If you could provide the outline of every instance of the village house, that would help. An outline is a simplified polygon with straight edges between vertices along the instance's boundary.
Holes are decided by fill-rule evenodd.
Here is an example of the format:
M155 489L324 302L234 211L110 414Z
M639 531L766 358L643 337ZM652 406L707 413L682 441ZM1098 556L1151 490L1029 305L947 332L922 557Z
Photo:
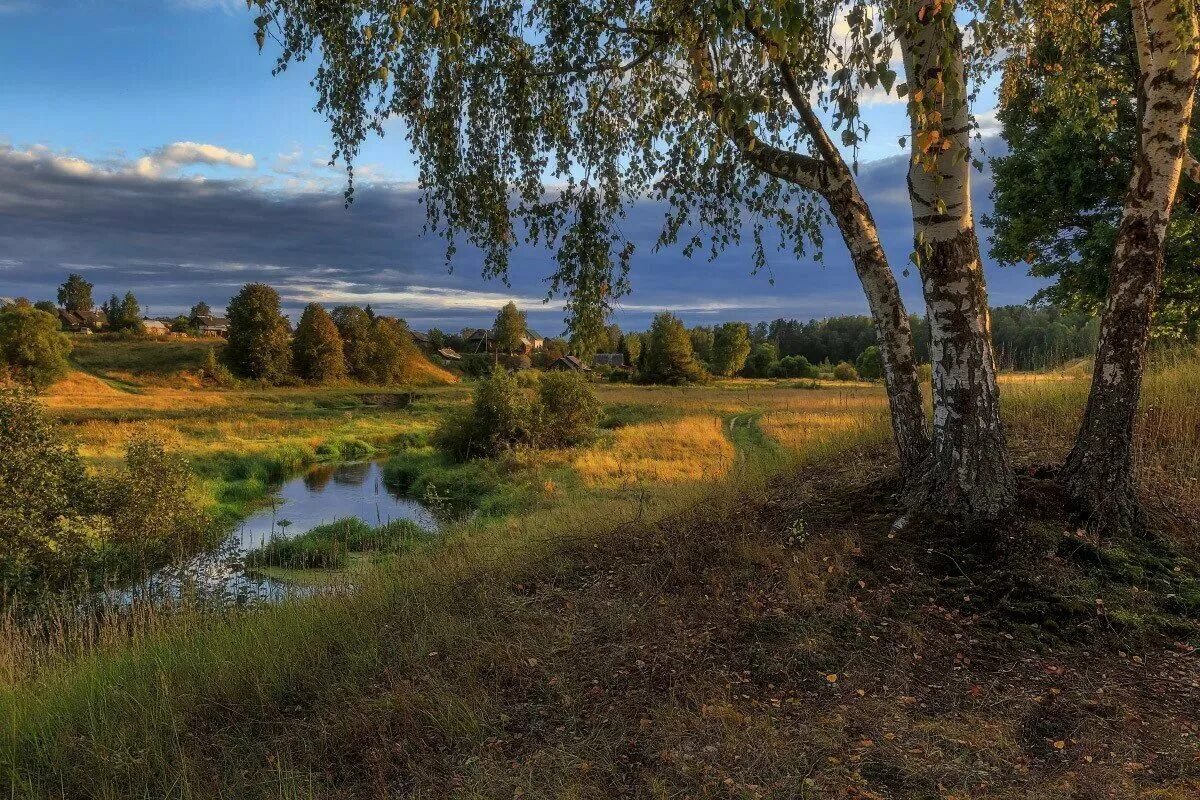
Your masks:
M409 332L414 343L420 347L427 347L429 344L429 336L425 333L410 329Z
M202 336L209 336L223 338L227 338L229 330L229 323L227 318L212 316L203 316L198 319L200 323L198 327L199 331Z
M437 355L448 361L461 361L461 355L454 350L448 347L446 348L442 348L437 351Z
M71 311L60 308L57 313L63 329L69 332L90 334L101 330L107 326L107 318L104 312L99 310L83 311Z
M495 336L490 329L479 328L477 329L468 329L463 332L463 337L467 343L468 349L475 353L492 352L496 350ZM541 349L544 345L544 337L535 331L527 328L521 339L521 348L514 354L523 355L529 355Z
M143 327L146 333L150 335L161 336L167 336L170 332L169 326L164 322L160 320L146 318L142 320Z
M560 357L550 364L548 369L556 371L592 372L592 369L581 361L578 357L571 355L565 355Z

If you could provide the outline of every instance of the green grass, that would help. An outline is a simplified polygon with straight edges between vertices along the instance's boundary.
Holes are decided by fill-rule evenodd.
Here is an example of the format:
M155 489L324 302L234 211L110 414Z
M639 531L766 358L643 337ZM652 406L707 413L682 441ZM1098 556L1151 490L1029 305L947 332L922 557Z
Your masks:
M313 528L294 537L276 536L262 547L248 553L245 560L249 568L279 567L289 570L309 570L314 569L341 570L349 566L351 554L368 553L400 553L418 539L429 534L419 526L409 520L400 520L376 527L355 518L349 518Z

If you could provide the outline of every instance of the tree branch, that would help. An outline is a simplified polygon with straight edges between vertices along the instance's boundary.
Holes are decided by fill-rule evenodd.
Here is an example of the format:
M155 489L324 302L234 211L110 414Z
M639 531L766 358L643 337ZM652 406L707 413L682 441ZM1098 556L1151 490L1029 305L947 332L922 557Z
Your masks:
M775 177L824 195L834 188L838 182L829 165L814 157L790 151L762 142L746 119L736 119L719 90L706 36L701 32L690 50L689 59L702 106L721 132L731 140L745 159L759 169Z

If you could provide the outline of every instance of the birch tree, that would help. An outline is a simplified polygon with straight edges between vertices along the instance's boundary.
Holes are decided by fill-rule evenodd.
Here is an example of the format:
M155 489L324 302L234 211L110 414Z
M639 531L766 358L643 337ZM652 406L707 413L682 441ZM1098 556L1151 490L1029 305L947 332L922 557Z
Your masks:
M276 70L312 56L320 61L313 87L333 132L336 158L351 164L366 136L383 133L386 121L399 118L417 161L430 225L446 237L448 258L462 241L483 251L485 277L506 275L509 251L520 238L555 248L557 269L549 278L550 293L566 295L569 331L602 319L630 286L628 268L634 249L619 225L632 206L656 200L667 208L657 247L679 245L687 255L717 252L750 238L756 270L770 271L772 245L798 258L821 249L821 225L831 217L842 235L870 305L883 361L896 443L905 473L915 474L929 451L909 320L870 211L854 179L853 160L866 129L857 118L857 78L891 89L890 46L864 24L850 26L848 49L831 44L831 32L847 10L837 0L776 0L747 6L736 0L696 3L671 0L449 0L439 3L402 0L253 0L260 46L270 38L280 47ZM870 69L851 70L837 62L850 54ZM823 116L839 125L837 145Z
M1140 78L1136 87L1141 111L1137 151L1117 237L1088 402L1077 438L1064 466L1065 484L1096 531L1123 530L1138 525L1139 515L1133 476L1133 428L1140 396L1151 323L1162 282L1167 229L1182 173L1200 181L1200 166L1188 148L1188 137L1200 70L1200 14L1194 0L1133 0L1131 7Z
M931 331L934 404L933 453L924 480L925 499L932 508L989 520L1006 515L1015 502L1015 484L1000 410L986 289L972 211L970 141L972 128L963 33L955 14L960 5L949 0L918 0L889 6L884 20L902 48L911 131L908 187L913 216L915 257L919 268Z

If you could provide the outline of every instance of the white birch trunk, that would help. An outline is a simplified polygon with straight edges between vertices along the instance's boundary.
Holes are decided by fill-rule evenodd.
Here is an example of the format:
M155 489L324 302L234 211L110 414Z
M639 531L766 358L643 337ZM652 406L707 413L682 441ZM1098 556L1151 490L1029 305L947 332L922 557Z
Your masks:
M972 213L969 147L970 124L962 60L962 36L953 16L953 3L907 2L897 25L909 90L913 156L908 177L916 246L926 305L932 332L934 415L932 457L918 499L931 511L980 520L995 520L1009 513L1015 501L1015 485L1000 410L986 289Z
M1189 0L1135 0L1131 5L1141 73L1138 88L1142 111L1139 146L1118 232L1088 403L1077 438L1064 466L1064 482L1093 531L1118 532L1137 527L1140 518L1134 485L1132 442L1152 319L1162 283L1166 233L1182 170L1195 168L1187 144L1200 64L1200 31L1195 4Z

